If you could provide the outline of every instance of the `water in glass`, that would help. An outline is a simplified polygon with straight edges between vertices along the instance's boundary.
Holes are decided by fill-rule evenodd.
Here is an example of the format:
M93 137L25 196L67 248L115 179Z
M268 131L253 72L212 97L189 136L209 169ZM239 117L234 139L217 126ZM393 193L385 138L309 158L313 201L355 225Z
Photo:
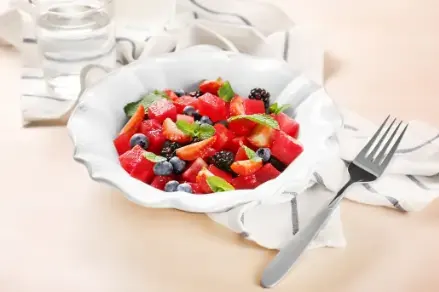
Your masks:
M102 5L102 1L85 1L74 0L70 1L49 2L47 9L41 9L37 21L37 32L38 42L42 57L42 64L45 78L50 93L60 98L71 99L76 98L80 90L80 84L79 75L82 68L90 64L97 64L112 68L116 65L116 59L114 26L111 11Z

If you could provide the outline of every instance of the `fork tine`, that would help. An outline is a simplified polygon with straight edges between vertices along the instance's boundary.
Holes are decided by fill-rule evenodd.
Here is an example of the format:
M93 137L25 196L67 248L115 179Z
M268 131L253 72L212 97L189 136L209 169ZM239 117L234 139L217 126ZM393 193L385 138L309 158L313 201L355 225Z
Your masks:
M385 169L391 160L391 159L395 153L406 131L408 127L408 123L404 128L403 130L396 141L391 149L383 161L379 166L382 171ZM397 126L401 125L402 122Z
M378 165L382 161L385 156L386 152L388 149L400 127L402 123L402 121L401 121L393 132L385 145L376 158L374 162L376 162Z
M379 135L385 125L389 119L390 118L390 114L384 121L379 128L375 133L371 139L369 141L363 148L357 156L358 157L365 157L367 153L372 146L375 141Z
M368 159L373 160L371 161L375 160L373 159L376 154L380 148L382 143L384 142L389 132L396 121L396 118L394 118L390 125L382 136L380 140L379 140L377 144L369 155L368 154Z

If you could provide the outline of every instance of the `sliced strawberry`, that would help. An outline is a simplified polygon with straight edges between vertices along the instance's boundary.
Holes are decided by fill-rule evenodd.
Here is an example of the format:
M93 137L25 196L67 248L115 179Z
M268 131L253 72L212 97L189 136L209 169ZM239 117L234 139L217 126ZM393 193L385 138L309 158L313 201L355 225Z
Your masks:
M250 143L256 147L260 148L263 147L270 147L272 142L272 137L275 130L272 128L267 126L261 125L257 125L253 130L251 134L247 137L247 139Z
M165 89L163 92L173 101L177 99L178 99L178 96L174 93L175 92L169 89Z
M245 160L241 161L237 161L232 163L231 168L235 173L239 175L246 176L254 173L259 170L262 166L263 165L262 160Z
M229 110L230 112L230 116L244 115L245 113L244 101L242 97L238 96L235 96L230 102Z
M122 154L131 149L130 148L130 140L132 136L137 132L144 118L145 114L145 110L143 105L139 105L135 113L134 114L125 125L120 132L118 136L114 141L115 148L120 156Z
M214 145L212 147L219 151L223 149L228 142L232 139L233 139L233 133L226 128L223 124L214 124L216 140Z
M170 118L166 118L164 122L163 123L163 135L169 140L181 143L186 143L190 141L191 137L185 134L184 134Z
M265 108L264 103L262 100L246 99L245 98L244 103L245 114L249 115L254 114L265 114Z
M224 81L220 78L219 78L215 80L206 80L202 82L199 86L200 91L204 93L210 93L216 95L218 94L218 91L221 86L222 86L223 82Z
M174 121L176 120L177 111L176 108L173 103L166 99L160 99L151 104L148 109L148 115L149 119L154 119L161 123L167 118L169 118Z
M214 123L221 120L225 120L227 116L226 106L226 102L217 96L209 93L206 93L198 98L198 107L199 113L203 116L208 116Z
M213 136L205 140L195 143L182 147L176 150L176 153L179 158L184 160L191 161L203 156L207 151L207 149L211 147L215 142L216 138L217 137Z
M199 184L195 183L189 183L189 184L192 188L193 194L204 194Z
M214 175L222 178L228 182L231 183L233 178L231 174L220 169L215 166L216 165L211 164L210 166L209 164L208 170Z
M267 163L260 169L255 173L256 179L261 183L265 183L265 182L275 178L280 175L281 172L276 169L271 163Z
M153 167L154 163L148 160L143 156L144 150L137 144L135 147L121 155L119 159L121 165L132 177L142 181L146 183L150 182L154 176Z
M273 142L271 148L272 155L284 164L288 165L298 157L303 151L303 147L299 141L283 132L284 131L275 131L273 138Z
M246 153L244 149L244 147L239 147L239 148L235 156L235 161L237 161L248 160L249 158Z
M190 96L183 96L173 101L174 104L177 110L177 113L182 114L185 107L188 106L193 106L194 108L198 108L198 99L194 97Z
M277 121L281 130L285 132L287 134L294 138L297 138L299 133L299 127L300 129L299 123L284 113L280 113L276 115L273 115Z
M236 189L253 189L260 185L260 184L257 180L254 174L246 176L241 176L237 177L232 180L232 184L235 188Z
M185 121L189 123L194 123L194 117L186 115L178 114L177 115L177 121L181 120Z
M208 147L202 157L205 161L206 160L210 157L214 155L217 151L217 150L212 147L209 147L209 149Z
M192 182L192 183L196 182L196 177L201 169L206 168L207 168L208 165L207 164L202 158L197 158L196 160L192 162L192 163L185 171L182 175L182 179L188 182Z
M208 169L204 168L197 174L196 181L203 193L212 193L212 191L210 187L207 182L207 177L214 176Z
M155 176L151 183L151 186L160 190L164 190L166 183L174 179L173 176Z

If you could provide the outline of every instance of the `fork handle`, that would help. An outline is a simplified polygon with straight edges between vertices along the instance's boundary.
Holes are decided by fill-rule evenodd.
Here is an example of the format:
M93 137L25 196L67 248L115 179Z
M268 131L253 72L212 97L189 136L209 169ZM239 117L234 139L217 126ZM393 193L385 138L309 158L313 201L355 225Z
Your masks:
M308 226L295 235L291 241L285 246L279 252L266 268L263 273L261 280L261 286L265 288L270 288L274 286L289 272L296 261L303 253L308 246L321 230L343 198L342 193L354 182L350 180L337 194L331 202L314 217Z

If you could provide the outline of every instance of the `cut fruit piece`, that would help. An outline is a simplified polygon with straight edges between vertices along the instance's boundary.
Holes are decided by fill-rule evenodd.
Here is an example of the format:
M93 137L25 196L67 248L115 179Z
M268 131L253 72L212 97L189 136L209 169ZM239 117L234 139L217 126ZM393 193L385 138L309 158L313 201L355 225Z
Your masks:
M182 175L183 180L194 183L196 182L196 177L201 169L206 168L207 168L208 165L207 164L202 158L197 158Z
M265 108L264 103L262 100L246 99L245 98L244 103L245 114L249 115L254 114L265 114Z
M232 184L235 188L236 189L253 189L260 185L260 184L257 180L255 175L253 174L251 175L245 176L241 176L237 177L232 180Z
M178 97L173 90L169 89L166 89L162 91L173 101L177 99L178 99Z
M166 138L163 134L161 126L160 129L152 131L145 133L146 136L149 140L149 147L146 149L150 152L152 152L156 154L159 154L166 140Z
M178 114L177 115L177 121L181 120L185 121L189 123L194 123L194 117L186 115Z
M201 83L199 86L200 91L204 93L210 93L216 95L218 94L218 91L221 86L222 86L223 82L224 81L220 78L219 78L215 80L206 80L202 82Z
M212 147L219 151L223 149L230 140L233 139L233 133L228 130L224 125L220 124L214 124L216 140L214 146Z
M160 130L161 132L162 128L162 124L155 120L145 120L141 123L139 131L145 135L150 132L153 131Z
M148 109L148 115L149 119L154 119L161 123L167 118L169 118L173 121L177 120L176 119L177 112L176 108L173 103L166 99L161 99L156 101L152 104L150 106Z
M271 163L267 163L260 169L255 173L256 178L260 183L264 183L275 178L280 175L281 172L276 169Z
M220 169L215 166L216 165L211 164L210 166L209 164L208 170L214 175L222 178L228 182L229 183L231 183L233 178L231 174Z
M155 176L151 183L151 186L160 190L164 190L166 183L174 179L173 176Z
M242 97L238 96L235 96L231 101L229 106L230 116L244 115L245 113L244 101Z
M226 106L226 102L217 96L207 93L198 98L198 105L199 113L203 116L208 116L214 123L227 118Z
M231 169L237 174L243 176L247 176L254 173L259 170L262 166L263 164L261 159L257 159L259 160L249 160L237 161L233 163L232 162Z
M270 149L273 156L283 163L288 165L296 159L303 151L303 147L298 140L288 135L282 131L275 131L273 137L273 141L272 145Z
M238 119L230 122L229 123L228 127L230 131L232 131L235 135L240 136L248 136L256 125L256 123L246 119Z
M244 147L239 147L239 148L235 156L235 161L249 160L248 159L250 158L247 155L245 150Z
M132 177L137 179L146 183L150 183L154 176L153 167L154 163L146 159L143 155L145 151L138 145L137 145L119 157L120 164Z
M260 148L265 147L270 147L270 146L272 142L272 137L275 130L272 128L267 126L261 125L257 125L253 130L251 134L247 137L247 139L250 143L256 147Z
M210 157L214 155L217 151L217 150L211 147L209 147L209 149L208 147L202 157L205 161L206 160Z
M189 183L189 184L192 188L193 194L204 194L200 186L198 185L200 184L194 183Z
M214 176L207 168L203 168L198 174L196 178L196 182L200 187L203 193L212 193L212 190L207 182L207 177Z
M251 146L250 148L254 146L249 145L248 141L247 141L246 137L242 136L239 136L234 138L225 146L225 149L229 150L235 153L240 149L242 145Z
M137 132L144 118L145 114L145 110L143 105L139 105L135 113L129 120L122 129L119 134L114 140L114 145L119 155L121 155L131 149L130 144L130 140L133 135Z
M163 135L169 140L181 143L186 143L190 141L191 137L180 130L177 126L170 118L166 118L166 119L163 123Z
M300 126L298 122L284 113L280 113L276 115L273 115L274 117L277 121L279 125L280 130L284 131L287 134L294 138L298 138L299 130Z
M196 110L198 107L198 99L194 98L196 97L188 96L183 96L177 99L173 102L177 110L178 115L179 114L182 114L185 107L188 106L193 106Z
M216 137L214 136L205 140L185 146L180 148L176 150L176 153L179 158L184 160L191 161L203 156L204 156L207 151L208 148L213 147L211 146L215 143Z

